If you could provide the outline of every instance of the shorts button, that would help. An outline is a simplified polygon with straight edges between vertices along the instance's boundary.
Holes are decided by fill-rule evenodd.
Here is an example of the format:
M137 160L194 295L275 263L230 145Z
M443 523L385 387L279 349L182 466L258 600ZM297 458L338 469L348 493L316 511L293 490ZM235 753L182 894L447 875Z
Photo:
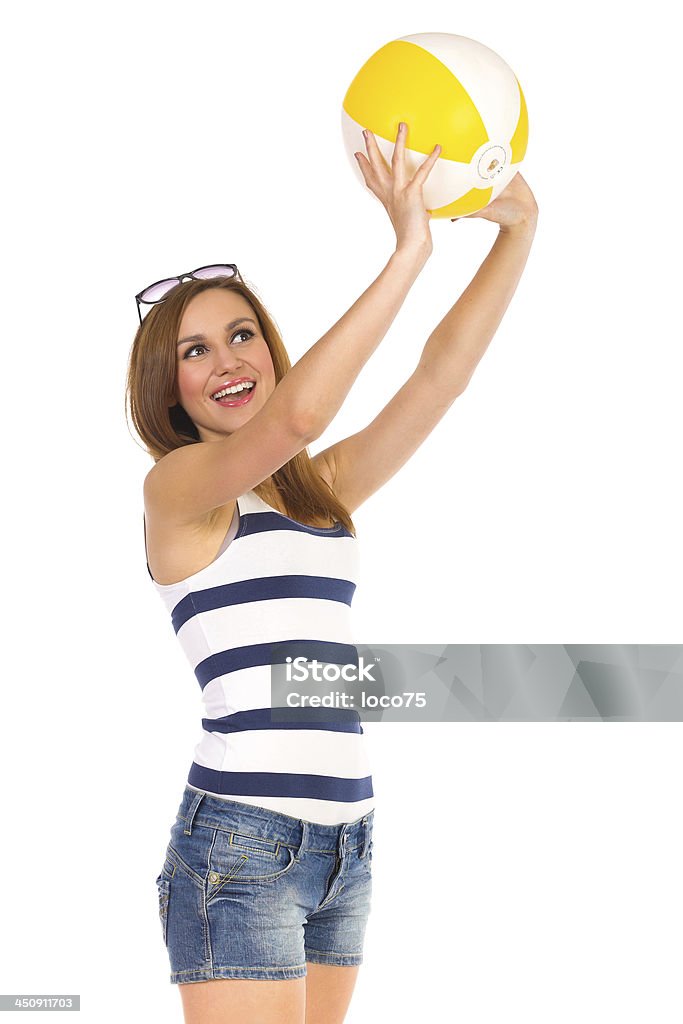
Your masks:
M209 878L210 882L214 883L218 881L219 879L219 875L215 872L211 872L209 876Z

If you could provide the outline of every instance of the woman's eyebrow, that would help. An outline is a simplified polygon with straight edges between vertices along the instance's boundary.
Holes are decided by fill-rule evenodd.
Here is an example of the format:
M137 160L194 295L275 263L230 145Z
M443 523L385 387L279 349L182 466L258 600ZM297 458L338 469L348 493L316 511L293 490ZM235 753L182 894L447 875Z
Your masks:
M202 334L196 334L182 339L177 342L177 346L190 342L205 341L207 337ZM242 322L250 322L257 326L256 322L251 318L238 318L225 325L226 332L232 329Z

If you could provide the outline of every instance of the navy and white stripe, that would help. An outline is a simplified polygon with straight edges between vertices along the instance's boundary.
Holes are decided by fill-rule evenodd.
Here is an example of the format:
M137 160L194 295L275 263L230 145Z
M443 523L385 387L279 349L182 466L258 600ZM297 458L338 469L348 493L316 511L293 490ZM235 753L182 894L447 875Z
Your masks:
M271 670L274 644L287 643L287 655L332 662L358 661L351 633L351 604L357 583L359 564L358 542L341 523L325 528L307 527L278 512L251 491L237 499L239 526L231 542L210 565L177 584L165 585L152 581L171 614L172 624L201 688L204 711L201 740L195 749L187 784L212 795L253 804L318 823L335 824L353 821L374 808L373 789L363 730L357 712L346 709L296 709L294 721L274 721L271 717Z

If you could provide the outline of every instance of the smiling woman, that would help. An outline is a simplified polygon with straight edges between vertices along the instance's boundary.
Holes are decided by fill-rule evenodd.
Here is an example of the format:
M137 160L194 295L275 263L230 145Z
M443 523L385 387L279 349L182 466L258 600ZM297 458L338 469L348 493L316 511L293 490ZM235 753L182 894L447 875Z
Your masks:
M171 963L171 982L181 983L187 1024L235 1018L269 1024L310 1020L342 1022L361 960L370 904L374 791L360 715L347 706L295 708L296 716L272 715L272 668L295 659L358 667L349 614L359 575L359 552L351 514L406 463L465 387L511 299L528 255L535 222L533 211L502 233L464 297L429 336L415 372L367 427L310 459L306 447L331 424L363 367L384 336L433 250L421 188L438 156L437 148L408 180L404 164L406 129L402 126L389 169L370 134L362 173L387 210L397 234L396 247L378 278L292 368L276 326L255 294L237 275L224 279L179 281L152 309L136 333L129 364L128 391L133 422L155 464L144 481L145 521L157 578L150 574L201 689L204 708L201 732L157 880L162 931Z
M195 425L201 441L218 441L237 430L245 421L246 407L250 406L249 417L262 408L276 387L275 367L269 346L245 297L227 288L214 287L204 290L190 301L183 311L179 326L178 358L175 397ZM213 396L244 380L257 383L254 392L217 402ZM228 409L245 409L245 415L237 414L216 419L216 405ZM217 324L216 330L206 332L205 324Z
M328 460L309 457L305 447L318 431L307 388L286 387L296 378L272 319L243 281L181 282L141 323L131 354L128 386L133 420L155 463L144 482L145 523L152 582L166 605L179 640L201 686L204 711L201 734L157 881L162 932L171 965L171 982L181 985L187 1021L204 1021L217 999L223 1012L245 1013L252 1004L266 1022L269 1002L278 1021L293 1007L304 1008L307 978L309 1007L325 991L324 1005L350 999L362 952L371 888L369 853L374 801L369 763L358 713L345 711L325 717L304 708L296 724L272 721L268 699L273 643L292 642L299 652L327 660L354 657L349 614L359 568L351 515L334 493Z
M145 317L136 334L129 361L126 392L131 419L150 456L160 465L170 453L201 442L225 440L262 408L292 367L276 325L254 291L239 278L219 278L211 280L178 283ZM254 486L257 493L303 523L341 521L352 534L355 530L349 514L331 489L329 468L325 459L312 460L304 447L308 439L304 429L304 446L282 465L271 467ZM214 401L212 394L243 378L253 379L256 385L249 398ZM226 503L226 497L221 493L204 509L197 509L197 519ZM295 403L290 403L284 420L305 419L306 409L299 414ZM194 510L187 508L190 520ZM301 435L297 422L295 433Z

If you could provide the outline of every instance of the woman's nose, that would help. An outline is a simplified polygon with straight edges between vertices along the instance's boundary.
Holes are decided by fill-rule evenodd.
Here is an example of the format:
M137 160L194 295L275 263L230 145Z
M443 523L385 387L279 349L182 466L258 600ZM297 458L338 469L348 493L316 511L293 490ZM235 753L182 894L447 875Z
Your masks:
M217 372L232 372L236 370L242 365L238 354L229 350L228 352L220 352L216 359L216 368Z

